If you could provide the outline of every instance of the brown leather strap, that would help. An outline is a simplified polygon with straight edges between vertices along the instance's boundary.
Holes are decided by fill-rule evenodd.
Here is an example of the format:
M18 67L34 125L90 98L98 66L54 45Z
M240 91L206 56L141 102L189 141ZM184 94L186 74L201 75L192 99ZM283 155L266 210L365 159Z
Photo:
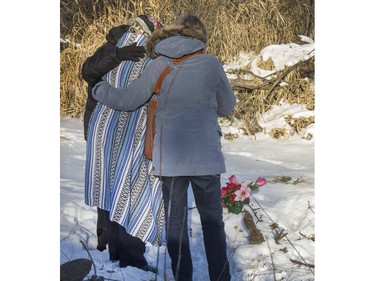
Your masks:
M178 64L182 62L190 57L192 57L192 56L200 54L204 52L204 49L200 50L199 50L193 53L183 56L182 57L173 59L173 62L176 64Z
M157 106L157 99L154 95L150 100L146 126L145 136L144 151L144 155L147 159L152 160L153 144L154 137L155 131L155 117ZM167 66L160 75L153 89L153 93L160 95L160 91L164 78L169 74L173 67ZM182 57L177 59L173 59L173 64L178 64L190 57L204 52L202 49L196 52Z
M157 103L156 98L152 98L150 101L149 106L151 111L152 110L156 110L157 106Z
M153 91L154 94L160 95L160 90L164 79L169 73L172 69L169 65L167 66L166 66L162 73L160 75L157 81L154 86Z
M166 66L162 73L160 75L157 81L154 86L153 91L154 94L160 95L160 91L163 81L167 75L171 72L172 69L173 68L168 65L169 66ZM193 53L183 56L179 58L176 58L172 60L174 64L178 64L195 55L201 54L205 51L203 49Z

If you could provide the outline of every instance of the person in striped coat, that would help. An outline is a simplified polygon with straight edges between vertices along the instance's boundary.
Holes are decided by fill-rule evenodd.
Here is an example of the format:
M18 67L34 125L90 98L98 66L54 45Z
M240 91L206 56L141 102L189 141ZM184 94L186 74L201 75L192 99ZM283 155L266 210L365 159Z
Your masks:
M90 206L95 206L104 216L108 243L109 259L113 261L119 260L120 267L135 266L144 269L150 269L144 256L146 241L155 244L160 244L164 217L161 188L159 188L159 180L151 174L152 162L143 156L144 137L148 103L131 112L116 111L98 102L90 115L85 118L87 125L87 140L85 186L85 203ZM82 76L91 88L99 80L103 79L116 87L127 87L132 81L138 77L152 59L144 55L139 48L146 43L148 38L155 29L162 27L160 23L150 16L141 15L130 21L129 29L121 35L116 45L102 47L92 57L88 58L82 68Z
M84 139L87 140L87 134L89 121L98 101L92 98L92 86L96 84L97 80L108 72L116 67L124 60L130 60L135 62L139 61L141 57L143 57L145 52L143 46L134 46L135 42L132 46L125 46L119 49L116 45L118 41L124 33L128 31L130 25L122 25L111 28L106 37L107 42L97 49L95 53L84 62L82 68L82 77L88 84L87 96L83 121L84 135ZM108 243L105 228L105 218L106 214L103 209L97 208L97 227L96 231L97 235L97 249L100 251L105 251Z

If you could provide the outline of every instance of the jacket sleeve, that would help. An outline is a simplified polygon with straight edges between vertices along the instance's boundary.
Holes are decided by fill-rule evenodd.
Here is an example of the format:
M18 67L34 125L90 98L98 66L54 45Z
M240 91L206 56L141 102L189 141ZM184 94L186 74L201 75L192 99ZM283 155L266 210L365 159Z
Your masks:
M84 139L87 140L89 123L91 116L96 106L97 102L92 96L92 87L89 86L88 89L88 96L86 102L84 116L83 120L84 128Z
M152 61L144 70L139 78L135 80L126 88L117 88L105 81L100 82L94 86L92 93L93 93L93 98L99 102L115 110L130 111L136 110L140 106L144 104L149 100L152 95L153 86L160 71L156 70Z
M100 81L102 76L114 68L122 62L116 59L116 46L108 43L106 43L95 52L93 56L89 57L84 63L82 67L82 77L88 84L88 88L87 97L84 115L84 137L87 141L87 137L89 122L90 118L96 106L97 101L92 97L92 87L99 81Z
M87 82L89 86L94 86L101 78L101 77L121 63L121 60L117 59L116 53L117 49L116 45L114 45L107 43L102 46L90 57L85 61L82 67L82 78Z
M219 82L217 90L217 100L218 106L217 113L219 117L223 117L229 115L233 112L236 103L236 99L233 90L231 86L224 70L222 66L218 60L217 59L217 63Z
M129 25L121 25L112 28L106 36L107 42L95 52L93 56L89 57L84 63L81 70L82 77L88 84L88 95L87 97L84 115L84 137L87 141L89 121L94 110L96 106L97 102L92 96L92 88L99 80L100 82L102 76L117 66L122 62L116 58L117 47L115 46L123 34L129 29Z

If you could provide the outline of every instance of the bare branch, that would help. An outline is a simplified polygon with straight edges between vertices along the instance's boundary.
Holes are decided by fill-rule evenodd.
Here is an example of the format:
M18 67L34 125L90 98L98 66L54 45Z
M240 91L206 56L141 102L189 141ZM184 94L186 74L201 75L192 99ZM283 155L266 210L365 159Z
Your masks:
M315 265L313 264L304 263L296 260L290 259L291 262L299 265L303 265L311 268L315 268Z
M275 77L274 78L269 80L264 78L265 77L260 77L249 71L250 74L259 79L263 81L263 83L260 83L255 80L248 80L240 78L233 79L229 79L230 84L234 88L243 88L251 90L260 89L269 89L267 94L265 95L268 96L285 77L288 74L297 68L305 64L307 64L311 62L315 57L313 56L308 59L303 61L300 61L292 66L289 66L284 69L274 73Z
M265 87L269 83L264 84L260 84L253 81L255 80L248 80L240 78L235 78L237 79L229 79L229 81L232 87L235 88L243 88L253 90Z
M305 238L309 240L311 240L315 242L315 234L308 235L310 236L308 237L302 233L301 232L299 229L299 234Z
M310 209L315 215L315 213L311 206L309 200L308 203L308 209Z

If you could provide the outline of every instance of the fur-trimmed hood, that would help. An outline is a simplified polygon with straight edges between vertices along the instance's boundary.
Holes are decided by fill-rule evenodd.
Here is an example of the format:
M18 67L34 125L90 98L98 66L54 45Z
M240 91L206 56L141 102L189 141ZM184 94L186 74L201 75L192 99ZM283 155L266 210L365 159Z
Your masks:
M154 31L152 35L149 39L145 46L146 52L150 57L155 58L160 54L155 48L157 44L166 39L172 37L177 36L181 36L188 37L199 40L202 44L204 49L207 39L206 35L200 30L193 28L188 28L183 26L177 25L167 25L163 27Z

